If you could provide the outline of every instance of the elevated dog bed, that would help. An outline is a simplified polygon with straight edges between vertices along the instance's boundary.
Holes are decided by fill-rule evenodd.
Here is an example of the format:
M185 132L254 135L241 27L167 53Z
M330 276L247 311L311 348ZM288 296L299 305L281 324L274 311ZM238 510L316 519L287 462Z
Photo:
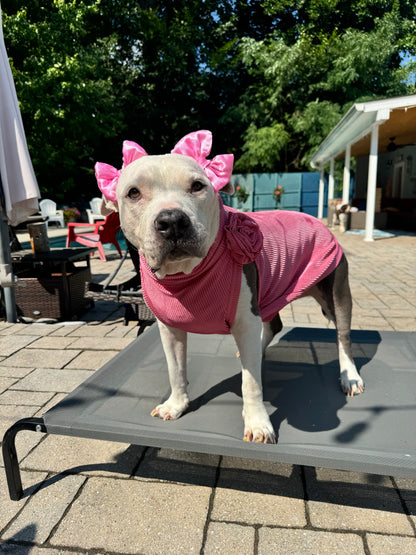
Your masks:
M117 441L135 444L282 462L416 478L416 333L352 331L354 357L366 384L366 393L354 398L346 398L339 388L336 334L334 330L307 328L285 328L279 344L268 348L264 364L264 392L266 404L278 437L277 446L242 442L243 434L240 363L236 356L236 348L231 336L189 336L189 375L191 404L188 412L179 420L166 422L150 416L151 409L169 394L168 374L157 327L153 326L41 418L23 419L6 431L3 446L4 460L11 499L19 499L23 492L14 443L17 431L28 429L49 433Z

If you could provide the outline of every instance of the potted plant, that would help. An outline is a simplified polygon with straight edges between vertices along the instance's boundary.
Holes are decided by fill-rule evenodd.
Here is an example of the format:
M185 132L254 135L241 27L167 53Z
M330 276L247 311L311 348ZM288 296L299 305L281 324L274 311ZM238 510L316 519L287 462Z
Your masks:
M282 197L284 193L284 189L281 185L277 185L279 186L276 186L272 193L273 199L274 199L276 204L276 208L278 207L281 202Z
M81 216L81 214L79 210L75 207L65 207L63 212L64 222L66 223L71 222L75 222L77 218Z
M248 192L244 186L237 185L236 187L235 196L237 200L238 204L238 208L241 208L244 203L246 202L249 197L249 193Z

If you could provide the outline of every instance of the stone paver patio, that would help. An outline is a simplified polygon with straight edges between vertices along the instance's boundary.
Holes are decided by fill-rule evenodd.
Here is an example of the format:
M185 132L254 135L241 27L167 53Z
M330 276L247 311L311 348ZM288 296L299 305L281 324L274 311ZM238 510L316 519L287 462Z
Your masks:
M0 458L0 553L50 555L70 553L159 554L193 553L250 554L412 554L416 553L416 480L380 476L358 473L205 455L93 440L22 432L16 437L25 495L19 502L9 501L2 463ZM134 339L137 331L135 325L123 326L123 306L99 300L76 324L66 325L0 323L0 438L9 426L21 417L40 416ZM416 331L416 235L404 235L365 244L361 236L338 235L349 260L351 286L354 300L353 329ZM327 323L313 300L302 299L281 311L284 325L327 327ZM93 257L92 273L102 282L119 260L111 254L107 263ZM130 274L128 261L116 279L122 281Z

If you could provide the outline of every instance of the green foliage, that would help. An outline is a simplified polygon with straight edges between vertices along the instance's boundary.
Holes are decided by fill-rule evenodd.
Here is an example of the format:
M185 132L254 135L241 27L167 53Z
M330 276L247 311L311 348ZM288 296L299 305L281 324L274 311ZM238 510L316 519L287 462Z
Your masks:
M238 185L235 190L235 191L234 195L238 202L239 203L243 204L248 200L249 196L247 189L243 186Z
M233 152L238 171L269 171L308 170L308 158L330 130L355 101L413 93L416 67L416 8L413 0L222 0L177 0L41 0L2 0L3 28L30 150L42 193L62 202L67 197L89 199L97 193L93 170L95 160L105 161L120 168L122 140L137 140L150 153L168 152L182 135L199 128L212 129L214 136L213 153Z
M281 25L263 40L245 39L241 41L241 55L249 71L263 87L253 87L257 110L253 115L252 125L262 128L278 121L285 129L290 138L289 144L274 152L274 161L267 157L268 167L274 163L275 170L286 170L307 169L309 157L330 130L355 101L401 95L414 92L414 86L406 82L406 76L411 69L410 65L404 68L400 65L404 50L414 53L415 7L411 2L351 2L343 2L335 0L319 0L296 2L296 11L292 2L270 0L264 4L267 11L281 21ZM250 148L250 138L246 137L245 149Z
M275 201L277 207L280 204L284 193L284 189L281 185L277 185L273 191L272 196L274 201Z
M257 171L266 171L270 172L274 171L276 160L278 160L288 143L290 136L285 130L283 125L278 123L273 123L270 126L257 129L254 125L251 125L246 132L242 155L238 160L236 164L236 169L242 172Z
M116 47L114 37L91 37L88 32L88 20L98 14L99 0L93 2L52 0L48 2L2 2L3 22L8 53L12 60L12 69L30 151L42 194L51 193L56 200L63 201L67 192L77 188L77 180L81 190L83 185L83 167L88 167L91 174L93 167L94 153L105 138L115 134L123 118L119 99L113 87L110 58ZM15 12L10 7L11 3L15 5Z
M304 154L302 159L298 161L298 165L307 167L310 158L316 148L331 130L338 122L342 114L340 107L337 103L332 103L329 101L323 101L315 100L307 104L303 110L299 109L288 117L289 126L298 137L300 142L304 145Z

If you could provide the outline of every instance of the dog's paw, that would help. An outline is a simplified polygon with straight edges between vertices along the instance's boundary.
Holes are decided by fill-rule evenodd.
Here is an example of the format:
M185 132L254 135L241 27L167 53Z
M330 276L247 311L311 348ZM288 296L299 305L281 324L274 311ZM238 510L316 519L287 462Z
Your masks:
M244 431L244 435L243 440L249 442L263 443L276 444L276 437L272 425L266 413L263 417L257 416L250 419L243 415L244 423L245 424Z
M355 396L360 394L364 392L365 385L361 377L358 375L352 378L348 376L347 371L342 371L340 378L340 383L342 391L348 396Z
M187 398L180 401L175 401L170 398L164 403L159 405L151 412L151 416L160 418L166 421L169 420L176 420L188 409L189 405L189 401Z
M256 431L246 430L243 439L243 441L259 443L276 444L276 439L275 434L258 430Z

